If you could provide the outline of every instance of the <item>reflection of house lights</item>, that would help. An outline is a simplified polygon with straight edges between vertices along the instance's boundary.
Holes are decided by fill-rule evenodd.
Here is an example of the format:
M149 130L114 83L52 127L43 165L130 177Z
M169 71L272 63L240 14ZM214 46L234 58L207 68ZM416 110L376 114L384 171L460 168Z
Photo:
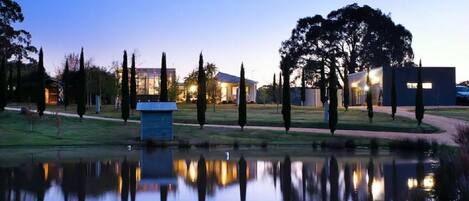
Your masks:
M137 167L135 171L136 171L135 175L136 173L136 181L140 181L141 179L141 168L139 167Z
M43 164L44 176L46 182L48 178L49 167L48 163L44 163L46 164Z
M188 172L189 174L188 175L191 182L195 182L197 179L197 170L195 165L197 165L193 162L191 162L189 166L189 172Z
M365 85L364 88L365 91L367 91L371 88L367 85Z
M434 186L434 180L433 175L428 175L427 177L426 175L423 181L423 186L427 191L427 189L429 190L433 188Z
M357 190L358 186L359 179L359 175L357 174L360 174L355 171L353 171L353 185L355 190Z
M381 200L380 197L382 196L384 188L384 179L382 178L380 179L373 179L372 188L371 186L372 193L374 200Z
M416 188L418 184L417 179L413 178L409 178L407 181L408 188L411 189Z
M226 161L222 161L221 166L221 183L222 185L226 185L227 181L227 163Z

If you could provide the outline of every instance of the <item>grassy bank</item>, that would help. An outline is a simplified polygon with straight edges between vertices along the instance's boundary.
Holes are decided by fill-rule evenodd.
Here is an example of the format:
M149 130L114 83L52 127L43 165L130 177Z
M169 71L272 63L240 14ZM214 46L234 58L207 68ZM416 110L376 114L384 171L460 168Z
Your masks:
M429 133L438 132L439 129L427 124L423 124L419 127L414 119L402 117L398 117L393 122L389 114L382 113L375 113L372 124L369 122L366 111L354 109L347 111L339 108L339 114L338 129L355 130L384 131L406 132L417 133ZM256 126L283 126L283 120L280 112L281 106L277 109L276 105L249 104L247 108L247 125ZM323 121L323 110L320 108L292 106L292 127L313 128L328 128L327 123ZM231 104L216 105L214 110L213 105L208 105L206 116L207 124L237 125L238 112L236 106ZM178 123L197 123L196 110L195 104L178 104L178 111L174 113L174 121ZM87 112L87 115L99 116L117 118L121 118L121 113L111 105L104 105L100 114L95 114L94 108L90 108ZM63 107L52 106L48 106L48 110L64 112ZM139 112L134 112L130 118L133 119L139 119ZM67 111L73 113L76 111L75 106L70 106ZM13 104L10 106L22 106Z
M426 113L435 115L442 116L459 119L469 121L469 107L467 108L444 108L426 109L425 111Z
M79 146L94 145L144 145L145 143L138 141L139 131L139 124L129 123L126 125L120 122L112 122L97 120L84 120L81 122L76 118L72 118L60 117L60 130L57 129L57 117L47 115L40 118L36 117L31 130L31 124L27 117L16 112L2 112L0 115L0 146L70 146L75 145ZM353 140L355 145L360 146L366 146L370 143L370 139L362 138L340 137L332 136L329 134L312 134L291 132L287 135L282 131L246 130L242 132L238 129L229 129L207 128L201 130L195 127L187 126L175 126L174 131L175 138L174 145L183 142L192 145L231 145L235 144L244 145L312 145L313 142L319 144L324 141L344 141L348 139ZM390 141L384 140L379 140L379 143L385 144Z

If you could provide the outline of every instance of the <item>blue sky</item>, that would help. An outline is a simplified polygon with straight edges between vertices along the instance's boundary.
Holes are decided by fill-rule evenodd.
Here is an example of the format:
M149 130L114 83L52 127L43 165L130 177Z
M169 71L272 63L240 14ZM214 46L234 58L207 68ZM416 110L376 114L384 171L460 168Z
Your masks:
M371 1L305 0L192 0L59 0L19 0L26 20L18 26L31 32L34 45L44 47L46 68L49 73L53 73L62 64L65 53L77 52L84 46L86 57L91 57L96 64L109 67L113 61L121 61L123 49L136 53L138 67L160 67L161 51L166 51L168 66L176 68L181 79L197 66L199 53L203 50L205 61L216 63L222 72L238 74L241 62L245 63L247 77L257 80L262 84L271 82L272 74L278 71L279 56L278 51L281 41L287 39L298 18L318 14L325 15L331 11L352 3L366 4L390 14L396 23L403 24L414 36L413 46L416 60L421 58L424 66L457 66L457 81L469 80L469 11L469 1L446 1L430 0L426 1L390 0Z

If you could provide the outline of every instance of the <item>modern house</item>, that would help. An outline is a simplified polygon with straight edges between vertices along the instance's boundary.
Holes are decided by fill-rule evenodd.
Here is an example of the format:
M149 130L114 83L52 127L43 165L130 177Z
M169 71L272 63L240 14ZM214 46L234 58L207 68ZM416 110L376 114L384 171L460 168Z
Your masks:
M369 87L366 83L367 72L358 72L349 75L350 95L350 101L351 105L366 105L366 94L367 90L372 90L373 99L373 104L378 105L391 106L391 100L392 68L386 66L372 69L369 74L371 85ZM455 67L422 67L422 74L423 90L424 104L429 106L444 105L455 105L456 100L455 93ZM397 98L397 105L402 106L411 106L415 105L415 99L417 84L417 73L418 68L414 67L397 67L395 71Z
M160 84L161 68L136 68L136 81L137 101L146 101L150 100L153 101L157 101L159 96L160 88ZM168 83L169 81L168 88L176 79L176 68L167 68ZM122 70L120 69L117 73L118 82L121 83L122 79ZM129 81L130 79L130 67L129 69Z
M218 82L219 82L220 88L220 99L222 103L236 103L238 98L239 86L240 77L221 72L220 73L219 71L215 77ZM252 80L246 79L246 98L248 103L256 103L257 85L258 82Z

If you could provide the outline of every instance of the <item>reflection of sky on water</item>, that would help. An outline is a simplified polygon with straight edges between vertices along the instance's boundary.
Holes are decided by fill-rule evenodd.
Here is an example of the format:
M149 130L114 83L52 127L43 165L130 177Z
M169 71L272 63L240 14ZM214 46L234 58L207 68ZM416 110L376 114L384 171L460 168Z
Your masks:
M15 196L20 195L22 200L36 200L43 195L46 201L65 200L65 196L72 200L77 200L81 199L107 201L124 200L133 201L132 188L136 191L135 200L140 201L164 199L169 200L197 200L200 186L204 187L206 191L206 200L214 200L239 201L241 196L240 176L241 172L238 159L230 160L206 159L206 180L202 185L199 181L200 172L198 168L198 160L193 158L189 159L174 158L172 152L154 152L147 154L143 151L140 160L124 160L68 162L63 163L51 162L29 164L16 167L1 168L0 187L0 196L5 196L6 200L15 200ZM429 162L405 159L396 159L395 166L390 158L353 161L346 158L322 157L306 158L306 160L297 160L293 156L289 164L286 159L280 157L274 160L250 159L248 156L245 168L246 176L246 200L321 200L325 198L329 200L369 200L372 194L372 200L405 200L410 198L416 190L423 190L428 197L432 192L435 184L434 169ZM284 173L290 168L289 174Z

